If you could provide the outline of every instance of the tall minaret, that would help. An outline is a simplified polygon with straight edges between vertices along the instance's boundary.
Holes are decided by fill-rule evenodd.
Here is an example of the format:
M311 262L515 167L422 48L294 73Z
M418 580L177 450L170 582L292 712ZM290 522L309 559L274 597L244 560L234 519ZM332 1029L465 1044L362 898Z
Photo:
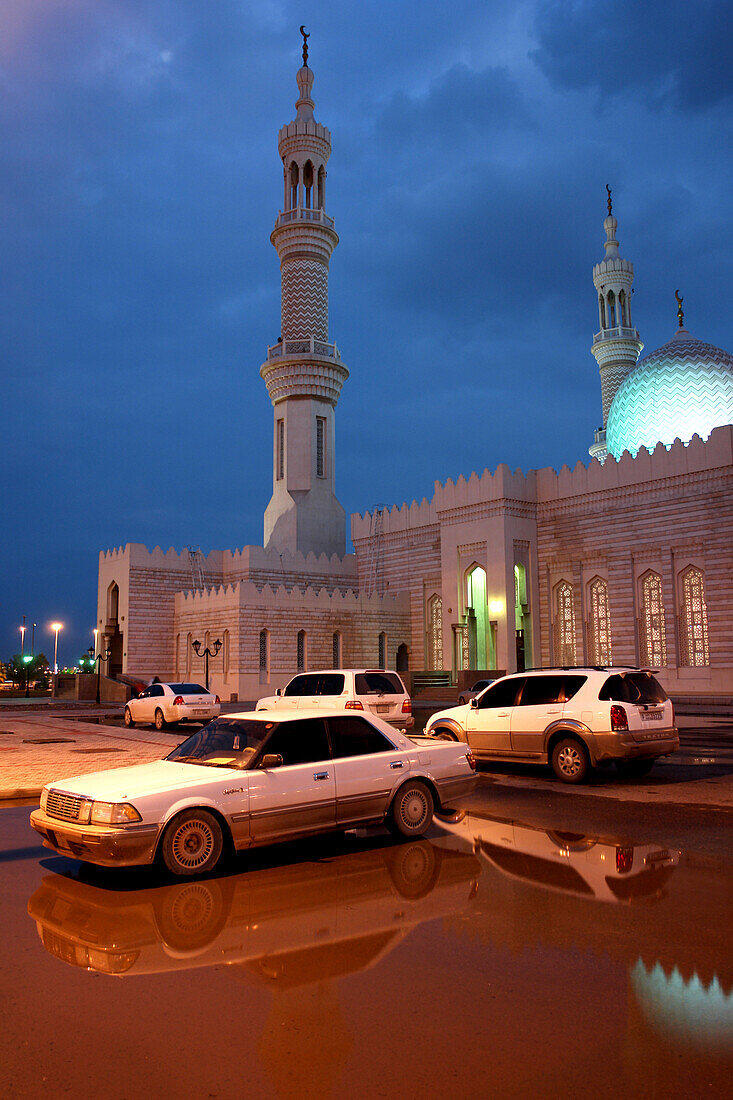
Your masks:
M332 218L325 213L326 166L331 152L330 131L314 119L314 103L311 97L314 76L308 65L307 35L303 27L303 65L296 75L299 91L295 120L280 128L278 146L284 174L284 205L270 237L281 263L281 337L269 350L260 372L274 407L273 470L273 493L264 515L264 545L270 549L345 555L345 513L334 494L335 450L334 412L343 383L349 375L335 344L328 342L328 277L330 257L339 240Z
M634 274L632 262L620 258L616 237L617 221L612 212L611 188L607 184L608 202L608 215L604 221L605 241L605 259L593 267L593 280L598 296L600 331L595 334L591 350L598 364L601 378L603 423L595 433L594 442L588 453L603 463L607 457L606 438L606 424L612 400L624 379L636 365L643 345L638 332L631 324L631 299Z

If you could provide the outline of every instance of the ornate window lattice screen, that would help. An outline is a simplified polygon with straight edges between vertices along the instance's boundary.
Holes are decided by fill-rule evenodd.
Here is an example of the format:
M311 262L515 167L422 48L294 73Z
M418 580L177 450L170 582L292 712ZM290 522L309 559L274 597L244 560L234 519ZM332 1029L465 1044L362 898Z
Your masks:
M590 584L589 593L590 597L589 648L589 659L591 664L602 665L610 665L612 661L611 636L611 629L608 599L608 584L603 578L596 578Z
M192 643L193 637L191 633L188 633L186 640L186 655L185 659L186 673L187 678L190 678L192 665Z
M386 659L387 641L386 634L383 632L378 635L378 668L386 668Z
M443 670L443 644L442 633L443 629L442 614L442 598L437 594L433 594L428 601L428 667L433 670Z
M225 630L223 634L223 655L222 659L223 663L223 679L227 681L230 670L230 634L228 630Z
M284 420L280 418L277 422L277 480L282 480L284 477Z
M341 668L341 634L338 632L334 632L332 640L332 654L333 668Z
M259 635L259 668L260 672L267 672L269 660L269 637L267 629L262 629Z
M709 665L708 629L707 609L704 595L704 580L703 573L695 567L690 567L682 575L681 651L681 659L684 666L701 667Z
M556 659L559 665L576 665L575 619L573 589L569 582L564 581L557 585L555 592L555 639Z
M316 473L318 477L323 478L326 476L325 461L325 429L326 423L325 418L317 417L316 420Z
M641 581L640 658L642 664L654 667L665 667L667 662L665 620L661 577L655 573L649 573Z
M306 636L305 631L302 630L297 633L297 671L301 672L305 670L306 644Z

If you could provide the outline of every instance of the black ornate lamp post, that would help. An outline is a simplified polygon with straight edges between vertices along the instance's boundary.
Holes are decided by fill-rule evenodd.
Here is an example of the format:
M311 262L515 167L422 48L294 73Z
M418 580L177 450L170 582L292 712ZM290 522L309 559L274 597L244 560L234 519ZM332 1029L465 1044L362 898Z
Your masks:
M216 657L221 648L222 644L221 639L216 639L213 645L213 649L209 649L208 644L203 650L201 649L202 643L197 639L192 641L192 647L198 657L204 656L205 666L205 686L208 693L209 689L209 657Z
M96 663L97 670L96 693L96 703L100 704L100 682L101 662L108 662L111 655L111 651L108 647L102 655L101 651L94 659L94 646L88 648L91 663Z

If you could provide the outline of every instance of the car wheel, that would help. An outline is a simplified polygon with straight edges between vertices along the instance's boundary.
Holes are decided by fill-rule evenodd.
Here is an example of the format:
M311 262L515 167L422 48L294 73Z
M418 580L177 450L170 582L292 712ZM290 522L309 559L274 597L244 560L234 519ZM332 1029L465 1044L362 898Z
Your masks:
M129 707L125 707L124 714L124 726L127 728L133 728L135 724Z
M161 731L166 728L166 723L163 712L159 707L155 711L154 719L154 723L156 730Z
M214 869L220 857L223 846L223 838L220 824L212 814L202 809L192 809L179 814L168 826L163 837L162 852L164 863L171 873L178 876L188 876L206 873Z
M452 731L439 727L433 735L435 738L447 741L458 742L458 737Z
M412 844L398 845L388 851L388 865L392 882L401 897L415 900L427 896L435 886L439 874L441 851L433 846L429 841L423 840Z
M459 695L458 699L458 703L459 705L463 705L467 702L466 698L462 695Z
M434 803L432 794L424 783L416 780L405 783L398 791L389 810L386 823L390 831L405 837L422 836L431 824L434 812Z
M166 945L178 951L198 950L212 942L224 926L227 912L219 881L213 880L207 882L190 882L168 887L162 894L160 910L157 914L159 930Z
M629 778L640 778L646 776L651 770L655 762L655 758L642 758L644 759L626 760L619 760L615 761L615 765L622 776Z
M571 737L566 737L557 741L553 748L551 756L551 765L557 778L566 783L580 783L585 780L590 770L590 760L585 746L579 741Z

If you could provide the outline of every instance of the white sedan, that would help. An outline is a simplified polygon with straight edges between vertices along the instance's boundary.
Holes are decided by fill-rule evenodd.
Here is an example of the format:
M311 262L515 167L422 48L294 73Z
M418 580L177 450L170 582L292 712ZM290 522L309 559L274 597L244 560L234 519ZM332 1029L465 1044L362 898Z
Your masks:
M346 713L300 711L287 714L252 712L220 717L194 734L161 761L80 776L46 786L30 821L46 846L62 854L104 866L148 864L160 856L171 873L187 877L214 869L225 846L237 850L339 829L386 823L395 833L408 837L421 837L430 826L435 811L446 811L477 784L473 752L464 744L401 734L379 718Z
M160 730L183 721L209 722L220 713L220 698L197 683L159 683L151 683L143 692L126 704L124 714L124 725L129 728L136 724L154 724L156 729Z

